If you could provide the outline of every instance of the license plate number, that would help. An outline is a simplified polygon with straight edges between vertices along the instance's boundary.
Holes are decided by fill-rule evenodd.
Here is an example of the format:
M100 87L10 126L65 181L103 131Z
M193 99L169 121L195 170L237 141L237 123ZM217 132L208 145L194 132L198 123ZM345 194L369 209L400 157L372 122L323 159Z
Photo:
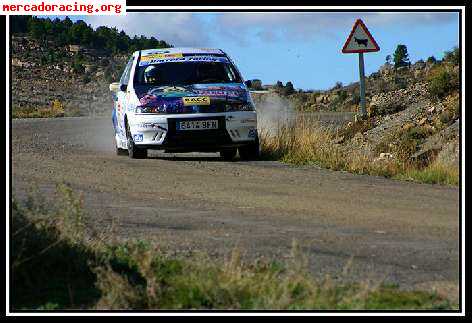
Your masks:
M201 130L218 129L218 120L193 120L191 121L181 121L177 123L177 130Z

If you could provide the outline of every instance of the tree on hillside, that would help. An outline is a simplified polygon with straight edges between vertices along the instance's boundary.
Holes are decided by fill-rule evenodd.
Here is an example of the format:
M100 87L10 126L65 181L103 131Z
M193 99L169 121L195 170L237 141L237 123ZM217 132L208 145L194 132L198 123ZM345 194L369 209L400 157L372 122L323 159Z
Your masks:
M252 80L251 81L251 89L256 90L262 90L262 83L260 79L254 79Z
M282 93L286 96L294 93L295 91L293 85L291 81L288 81L285 86Z
M404 66L409 66L410 63L408 55L407 46L402 44L399 44L396 49L393 57L395 69L396 68Z
M427 63L434 64L437 62L437 58L436 60L435 56L430 56L429 58L428 56Z
M343 83L339 81L337 81L333 87L332 90L341 89L343 87Z
M102 51L109 54L126 53L141 49L173 47L162 40L159 40L154 37L149 38L144 36L131 38L123 31L119 32L116 28L112 28L101 26L95 30L81 19L74 23L68 16L63 20L56 18L52 20L49 18L44 18L20 16L12 16L10 19L12 33L28 33L31 38L42 41L48 40L54 42L61 47L70 44L80 45Z
M30 36L34 39L38 40L42 40L45 35L45 31L44 24L40 20L36 18L32 18L28 23L28 31Z
M451 51L446 51L444 57L444 61L450 62L455 65L459 65L461 61L461 55L458 47L454 47Z
M10 18L10 29L11 33L24 33L28 32L28 26L29 20L32 18L29 16L15 16L15 18L14 19Z

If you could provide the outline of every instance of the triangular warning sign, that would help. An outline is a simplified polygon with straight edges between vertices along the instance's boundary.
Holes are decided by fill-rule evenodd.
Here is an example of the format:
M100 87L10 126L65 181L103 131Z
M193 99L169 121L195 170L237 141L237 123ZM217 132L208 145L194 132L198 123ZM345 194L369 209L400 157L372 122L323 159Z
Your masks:
M381 50L378 45L374 39L361 19L357 19L348 38L343 47L342 50L343 53L351 53L374 52Z

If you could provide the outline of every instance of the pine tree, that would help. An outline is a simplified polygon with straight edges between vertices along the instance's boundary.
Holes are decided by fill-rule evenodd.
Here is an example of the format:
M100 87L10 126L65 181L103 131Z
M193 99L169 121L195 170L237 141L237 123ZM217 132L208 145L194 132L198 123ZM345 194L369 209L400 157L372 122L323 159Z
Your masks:
M393 60L394 60L394 64L395 68L401 67L404 66L408 66L410 63L408 55L407 46L402 44L399 44L396 49Z

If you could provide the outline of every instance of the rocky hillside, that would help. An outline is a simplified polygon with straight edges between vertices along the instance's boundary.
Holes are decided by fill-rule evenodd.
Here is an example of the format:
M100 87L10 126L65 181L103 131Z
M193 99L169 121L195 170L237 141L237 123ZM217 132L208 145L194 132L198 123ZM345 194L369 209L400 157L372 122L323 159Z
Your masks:
M368 116L366 120L351 121L345 126L337 128L334 143L346 155L357 153L374 163L395 163L416 169L422 169L440 164L443 169L454 170L458 173L459 155L460 95L459 68L460 56L458 49L446 53L442 61L417 62L414 64L396 69L391 65L387 64L381 67L379 71L370 75L367 79L366 93ZM253 93L255 104L268 109L268 102L274 102L274 95L284 102L283 106L290 106L292 111L307 112L332 111L358 111L358 83L354 83L347 86L337 86L331 90L309 93L301 92L283 96L273 92L267 93Z
M123 55L119 56L111 56L92 50L78 46L60 46L50 41L43 43L25 36L13 35L11 48L12 68L12 113L14 117L42 116L39 112L44 111L49 112L57 106L57 115L52 116L76 116L109 114L112 106L111 96L108 88L109 82L118 78L126 61L127 57Z
M404 90L418 83L428 83L432 76L440 68L449 65L454 69L454 73L458 73L460 57L456 48L446 53L446 57L443 61L431 60L424 61L420 60L413 64L397 68L393 65L387 63L380 67L378 71L366 77L366 100L368 105L375 96L399 90ZM335 86L328 90L320 90L307 92L299 91L287 96L278 94L274 87L267 93L256 93L252 95L256 103L263 104L266 98L276 95L280 96L288 100L293 108L298 111L308 112L327 111L345 111L356 112L360 102L358 81L345 86L338 81Z
M405 89L392 91L372 96L370 104L371 117L365 121L351 122L345 130L339 133L338 142L346 151L353 150L363 151L365 155L379 162L385 159L396 159L400 161L413 163L420 167L428 165L438 157L446 164L458 165L459 159L459 135L460 97L458 91L453 91L441 100L432 99L427 83L417 83Z

